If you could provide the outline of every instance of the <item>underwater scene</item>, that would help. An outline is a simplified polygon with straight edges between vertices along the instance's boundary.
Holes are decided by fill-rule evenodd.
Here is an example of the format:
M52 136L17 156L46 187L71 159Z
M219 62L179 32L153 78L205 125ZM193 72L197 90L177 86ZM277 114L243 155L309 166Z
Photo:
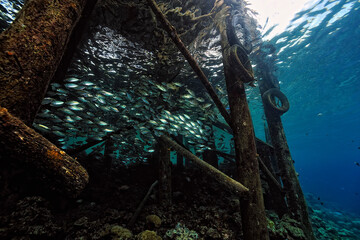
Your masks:
M37 0L0 0L0 239L119 239L142 240L178 239L267 240L360 240L360 0L313 0L307 1L251 0L71 0L59 1Z

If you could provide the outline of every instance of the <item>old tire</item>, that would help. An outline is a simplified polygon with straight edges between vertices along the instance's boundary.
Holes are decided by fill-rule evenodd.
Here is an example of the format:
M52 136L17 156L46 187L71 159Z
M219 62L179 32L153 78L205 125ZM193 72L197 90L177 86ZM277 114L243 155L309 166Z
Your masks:
M238 45L232 45L226 54L228 59L228 62L234 74L242 76L241 81L245 83L249 83L254 81L254 77L252 67L245 49L242 47Z
M287 97L277 88L271 88L264 93L262 97L263 99L264 104L266 104L267 105L277 113L281 115L288 111L290 106Z

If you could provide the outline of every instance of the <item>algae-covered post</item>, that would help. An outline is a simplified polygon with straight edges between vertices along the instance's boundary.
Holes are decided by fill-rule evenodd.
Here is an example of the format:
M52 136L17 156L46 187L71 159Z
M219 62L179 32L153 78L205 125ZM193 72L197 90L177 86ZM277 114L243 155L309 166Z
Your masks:
M293 218L302 224L302 228L304 232L306 239L312 240L315 239L311 224L309 217L306 201L296 174L292 159L280 116L284 111L284 101L287 101L283 95L279 95L279 83L273 72L274 62L272 67L264 61L265 57L265 54L260 51L256 55L255 59L259 67L258 75L262 77L262 81L259 81L260 92L263 96L264 110L268 125L268 129L277 160L278 168L279 166L281 180L283 184L289 211ZM272 98L277 98L278 96L282 97L282 106L277 106L272 102ZM271 91L276 95L264 98L264 95L275 88L278 91Z
M295 219L302 223L303 229L307 240L315 239L313 234L312 227L310 221L305 198L303 193L298 179L296 173L291 156L289 148L287 143L285 134L280 117L281 116L273 116L265 106L265 114L267 118L269 125L269 130L277 159L280 172L281 179L283 183L289 209L290 212Z
M248 198L240 198L243 235L245 240L265 240L270 239L267 230L267 223L260 178L259 167L257 158L255 138L251 117L246 97L244 82L249 82L253 77L250 62L247 55L239 41L235 41L236 39L229 12L229 6L223 6L223 9L216 15L217 24L221 37L221 42L223 57L224 69L230 109L231 125L234 137L235 147L235 156L239 181L249 188L249 194Z
M64 79L73 57L80 42L82 38L86 37L88 36L83 36L86 32L87 27L86 27L89 22L91 16L96 4L97 4L98 0L87 0L85 4L80 17L76 25L75 25L63 55L55 73L51 81L52 82L60 82Z
M229 91L235 85L233 82L227 83L228 87L229 100L230 108L233 108L230 116L204 74L201 70L197 63L186 48L178 36L175 30L162 13L154 0L148 0L149 5L164 27L169 34L171 38L185 57L206 88L220 112L226 121L236 132L234 135L237 152L237 157L239 169L241 177L246 183L250 185L249 189L243 188L242 192L249 191L247 197L242 199L242 221L245 240L268 239L267 224L261 188L258 165L256 157L256 152L255 139L250 115L246 100L245 90L243 83L239 84L240 90L238 93L232 89L231 90L232 96ZM163 140L171 144L175 148L192 158L193 162L204 168L204 162L200 160L195 156L178 146L165 136L161 136ZM222 182L231 188L238 185L242 185L225 177L216 171L211 171L217 175ZM246 82L253 80L247 69L243 68L238 71L242 73L242 81ZM214 9L220 7L224 1L215 1ZM208 170L213 168L207 166L206 169Z
M5 108L13 115L30 127L40 106L50 81L52 79L62 57L74 28L80 19L84 6L90 1L79 0L49 1L45 0L27 0L16 19L9 28L0 34L0 105ZM63 171L69 167L62 161L55 161L58 157L64 158L59 150L51 151L47 158L43 155L38 156L44 160L45 165L37 163L37 159L29 154L39 151L46 151L46 146L52 145L38 135L33 135L30 129L26 129L34 140L26 144L22 141L17 141L15 146L6 141L3 142L4 148L10 151L17 148L23 149L23 153L27 153L26 158L16 154L12 154L19 162L24 161L36 168L35 174L52 176L48 179L67 190L72 189L65 185L70 184L78 185L71 194L77 195L87 182L87 173L81 166L65 173L76 178L68 177L65 183L60 180L68 175L63 175ZM74 161L75 166L79 163L66 155L70 162ZM5 134L9 134L5 128L2 129ZM47 142L43 146L41 142Z
M16 19L9 28L0 34L0 105L8 109L10 113L18 117L23 121L30 126L40 106L50 81L54 74L63 55L72 32L80 17L83 9L87 1L83 0L69 0L59 1L37 0L28 0L19 13ZM19 69L19 63L23 71ZM18 58L18 63L14 60Z

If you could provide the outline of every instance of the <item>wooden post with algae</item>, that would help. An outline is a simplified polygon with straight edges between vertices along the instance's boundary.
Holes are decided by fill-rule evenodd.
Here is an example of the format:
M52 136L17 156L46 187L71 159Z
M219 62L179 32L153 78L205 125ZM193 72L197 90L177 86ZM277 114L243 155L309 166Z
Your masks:
M40 106L50 81L54 75L63 55L73 30L80 18L83 9L87 2L86 0L65 0L61 1L39 0L27 0L17 16L17 17L10 27L0 34L0 105L8 110L12 114L20 119L30 127Z
M280 116L282 115L267 103L263 97L264 111L268 125L268 129L269 133L276 157L278 167L285 194L289 212L291 217L301 223L305 238L309 240L314 240L315 238L312 228L308 212L307 204L298 179L288 145ZM266 56L265 53L260 50L256 55L255 59L259 70L258 74L262 79L259 83L260 92L262 96L270 89L279 89L279 84L277 78L272 74L273 68L269 64L264 62Z
M34 175L46 174L47 178L46 184L75 197L84 188L88 180L88 176L85 170L73 159L27 126L31 126L45 94L49 84L54 75L63 56L74 28L77 24L85 7L90 1L78 0L51 1L47 0L27 0L9 28L0 34L0 106L2 106L2 121L1 132L2 150L7 151L2 153L8 161L16 160L20 164L25 162L35 167ZM15 132L10 132L7 126L11 126ZM12 134L22 133L17 137Z
M248 198L240 198L242 226L244 240L268 240L267 221L265 210L260 178L259 167L257 156L255 139L251 116L247 102L244 83L253 80L253 76L250 61L245 51L237 39L233 29L228 7L224 5L222 9L216 16L217 25L220 32L223 57L224 69L230 109L231 125L233 133L235 146L235 157L239 181L249 188Z
M75 160L32 129L27 126L19 119L10 114L6 109L0 107L0 154L3 156L8 156L13 159L21 159L22 163L23 163L38 170L33 173L40 178L46 177L46 185L52 189L72 197L78 196L84 188L88 182L88 175L85 169Z

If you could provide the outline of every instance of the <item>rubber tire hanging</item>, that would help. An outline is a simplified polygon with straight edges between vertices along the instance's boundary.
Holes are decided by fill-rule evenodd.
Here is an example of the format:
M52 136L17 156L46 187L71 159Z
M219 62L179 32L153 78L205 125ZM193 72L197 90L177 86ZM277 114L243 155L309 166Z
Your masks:
M265 104L271 107L274 111L280 115L281 115L285 113L289 110L290 105L288 100L286 96L277 88L271 88L264 93L262 97L264 104ZM277 104L276 99L276 98L279 99L281 104Z

